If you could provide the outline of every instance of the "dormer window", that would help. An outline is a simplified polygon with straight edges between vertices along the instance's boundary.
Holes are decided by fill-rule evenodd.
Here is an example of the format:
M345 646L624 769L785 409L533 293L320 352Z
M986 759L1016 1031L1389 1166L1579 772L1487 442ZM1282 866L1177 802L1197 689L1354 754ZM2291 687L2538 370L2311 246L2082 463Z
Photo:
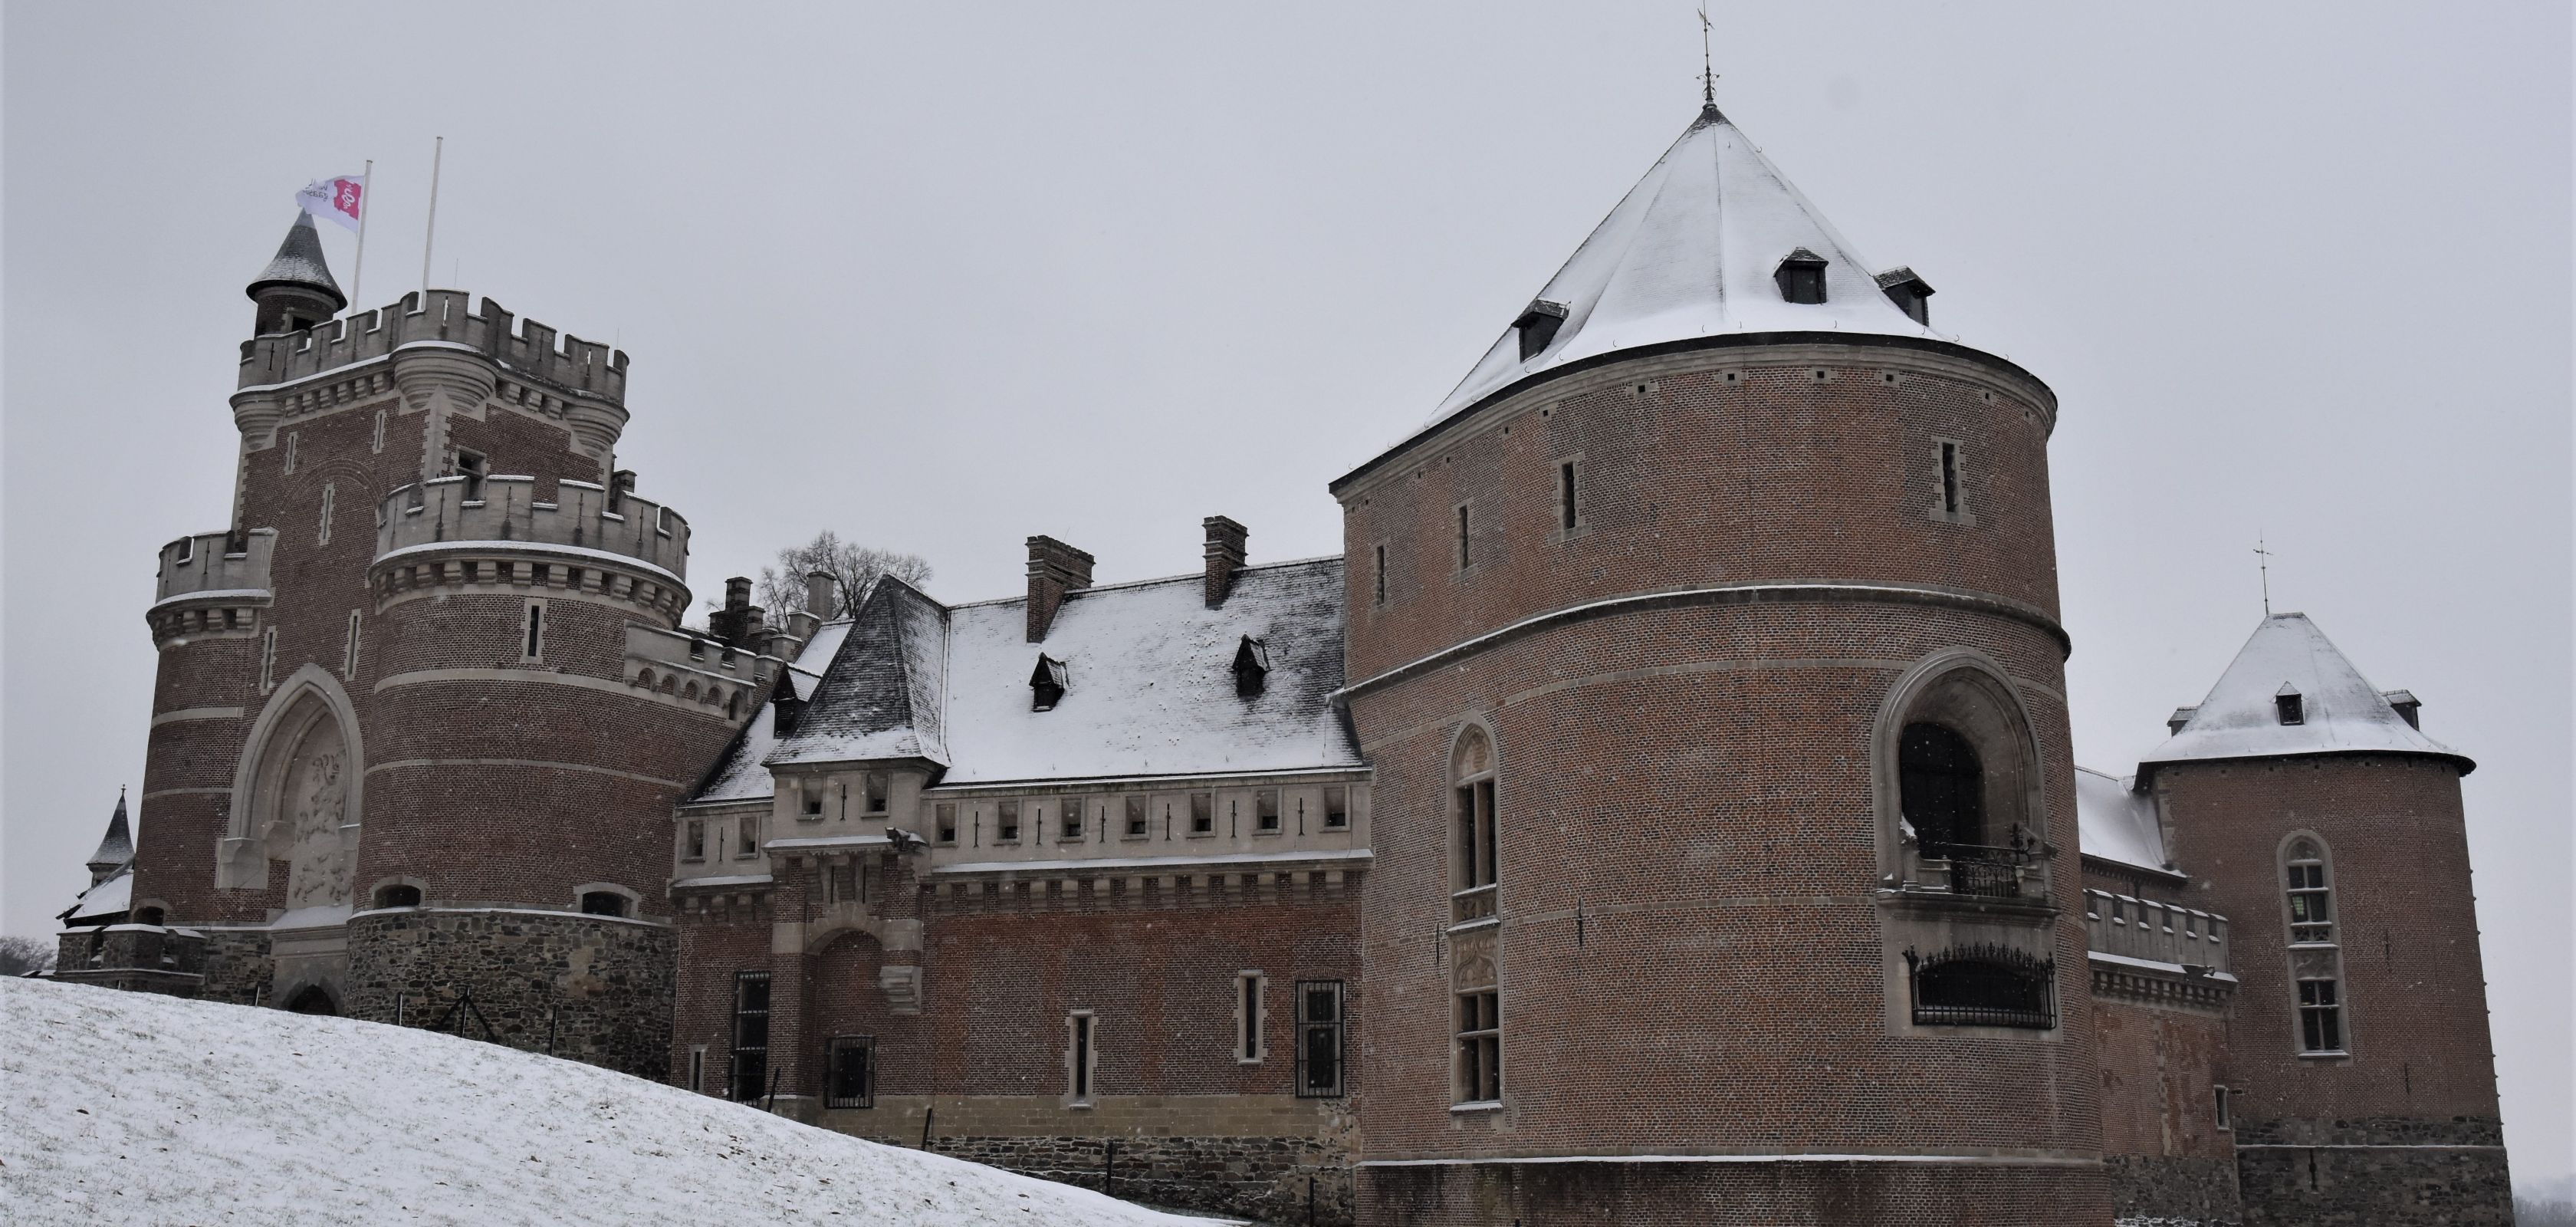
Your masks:
M2304 706L2303 697L2291 684L2285 683L2275 697L2276 708L2279 723L2285 726L2300 725L2304 723Z
M2420 728L2420 700L2406 690L2383 691L2383 696L2395 711L2410 727Z
M1266 641L1246 636L1242 637L1232 665L1238 697L1252 698L1262 693L1267 672L1270 668Z
M1797 304L1822 304L1827 301L1825 275L1827 260L1806 248L1800 247L1784 258L1775 270L1775 280L1785 301Z
M1059 703L1069 686L1069 672L1065 662L1041 653L1030 679L1033 694L1032 710L1036 712L1050 711Z
M1545 300L1535 300L1513 324L1517 332L1520 358L1525 362L1540 354L1551 344L1567 317L1568 311L1564 304Z
M1928 326L1928 299L1935 291L1908 267L1899 267L1876 275L1875 281L1890 301L1918 324Z

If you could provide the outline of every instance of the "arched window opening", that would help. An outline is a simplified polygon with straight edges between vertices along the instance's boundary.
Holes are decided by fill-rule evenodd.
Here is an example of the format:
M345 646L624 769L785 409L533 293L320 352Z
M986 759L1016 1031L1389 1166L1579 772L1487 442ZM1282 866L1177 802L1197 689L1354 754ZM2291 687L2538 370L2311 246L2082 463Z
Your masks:
M136 910L133 916L133 923L154 926L162 926L165 922L165 913L163 908L156 906L146 906Z
M286 1007L289 1012L308 1015L335 1016L340 1013L327 991L319 985L305 987L291 998Z
M1985 846L1984 768L1968 740L1944 725L1918 722L1903 727L1899 751L1901 811L1927 857L1948 857L1958 848L1979 848Z
M1481 729L1470 729L1461 737L1453 754L1454 871L1453 888L1454 923L1495 916L1499 865L1495 775L1490 741Z
M584 914L622 918L627 915L628 900L622 895L608 891L590 891L580 895L580 907Z
M1913 1021L1918 1025L1988 1026L2046 1030L2056 1026L2052 961L2002 947L1971 945L1920 957L1912 949L1905 952L1913 993Z
M397 883L387 885L378 889L375 896L375 907L380 909L399 908L418 908L422 902L422 891L415 885Z

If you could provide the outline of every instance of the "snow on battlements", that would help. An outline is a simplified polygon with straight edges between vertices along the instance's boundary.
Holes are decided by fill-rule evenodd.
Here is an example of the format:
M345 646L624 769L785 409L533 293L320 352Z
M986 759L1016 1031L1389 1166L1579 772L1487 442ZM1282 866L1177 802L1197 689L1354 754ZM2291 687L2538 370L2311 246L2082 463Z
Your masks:
M408 294L394 306L361 312L305 330L254 338L243 343L237 388L250 388L296 382L322 373L387 356L398 349L418 345L473 350L520 377L564 392L622 405L629 355L531 320L519 320L486 296L473 311L469 293L451 289Z
M615 497L598 484L569 480L558 482L555 502L537 501L533 476L493 475L475 481L456 475L398 487L379 504L376 556L379 560L400 549L437 544L513 542L607 552L644 562L684 581L690 528L677 511L623 492Z

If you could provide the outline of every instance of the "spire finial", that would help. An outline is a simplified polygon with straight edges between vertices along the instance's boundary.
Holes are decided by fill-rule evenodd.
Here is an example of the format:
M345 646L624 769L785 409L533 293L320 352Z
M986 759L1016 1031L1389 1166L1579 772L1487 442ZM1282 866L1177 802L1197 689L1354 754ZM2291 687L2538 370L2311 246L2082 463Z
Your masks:
M2258 570L2261 576L2263 607L2266 618L2271 616L2272 611L2268 593L2268 561L2273 553L2266 548L2262 532L2258 528L2258 545L2253 550L2258 556Z
M1714 111L1714 83L1713 60L1711 52L1711 25L1704 0L1696 11L1703 28L1703 92L1704 108Z

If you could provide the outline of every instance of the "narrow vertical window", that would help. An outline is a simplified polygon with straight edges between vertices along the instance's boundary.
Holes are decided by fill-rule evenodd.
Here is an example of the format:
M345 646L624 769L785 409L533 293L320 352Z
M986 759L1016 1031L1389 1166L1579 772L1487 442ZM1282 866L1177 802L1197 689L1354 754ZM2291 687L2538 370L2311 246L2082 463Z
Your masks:
M526 603L522 637L523 661L541 661L543 656L546 603L541 600L531 600Z
M1958 444L1944 441L1940 446L1940 476L1944 514L1954 517L1960 512L1959 467Z
M751 858L758 854L760 841L758 816L754 814L747 814L737 823L737 833L738 839L737 858Z
M832 1109L862 1109L873 1107L873 1037L845 1036L828 1040L826 1056L826 1107Z
M481 501L484 496L484 481L486 474L487 462L485 456L474 452L461 450L457 453L456 466L457 472L464 480L462 498L466 501Z
M1148 815L1146 798L1140 794L1127 796L1124 800L1125 824L1125 834L1131 838L1141 838L1148 835Z
M770 996L770 973L766 971L737 972L731 1048L732 1066L728 1097L741 1103L758 1100L767 1088Z
M955 803L938 803L934 808L936 839L940 844L954 844L957 840L956 807Z
M997 802L997 841L1007 843L1015 843L1020 839L1019 802L1015 799L1007 799Z
M2331 890L2320 848L2310 841L2302 840L2292 845L2290 862L2285 866L2286 894L2291 939L2294 944L2324 944L2334 942Z
M1499 858L1495 778L1490 744L1481 730L1470 728L1453 754L1453 819L1456 827L1453 843L1453 923L1496 917Z
M2340 1018L2339 983L2332 979L2302 979L2297 983L2302 1051L2308 1053L2332 1053L2342 1051L2342 1032Z
M1343 983L1339 981L1306 981L1296 984L1296 1015L1298 1032L1296 1044L1296 1093L1299 1097L1322 1098L1338 1097L1345 1094L1343 1064Z
M1259 1063L1265 1056L1263 1041L1263 1020L1265 976L1257 969L1237 973L1236 1056L1239 1063Z
M1323 789L1324 815L1324 824L1327 829L1340 829L1348 827L1348 786L1332 785Z
M1559 493L1561 528L1564 532L1572 533L1578 525L1577 503L1578 485L1577 462L1569 460L1561 463L1559 471Z
M1470 530L1470 512L1468 506L1461 504L1456 510L1456 547L1459 570L1464 570L1472 566L1472 548Z
M1256 791L1256 827L1258 831L1276 833L1281 830L1281 816L1278 792L1275 788Z
M1075 1106L1089 1106L1093 1096L1094 1067L1096 1056L1094 1049L1095 1038L1094 1017L1090 1010L1072 1012L1068 1020L1070 1051L1068 1055L1069 1097Z
M272 626L262 631L258 679L259 688L263 694L274 688L273 676L276 657L276 628Z
M1490 989L1460 993L1456 997L1457 1008L1455 1091L1459 1102L1472 1104L1495 1103L1501 1100L1502 1084L1498 991Z
M291 431L286 434L282 468L282 474L291 475L296 471L298 444L298 432Z
M1190 794L1190 834L1195 835L1213 834L1213 793L1199 792Z
M336 483L326 483L321 495L317 544L327 546L331 539L336 490Z
M1388 586L1386 558L1386 546L1377 544L1374 548L1374 603L1380 607L1387 603Z
M881 815L887 813L890 791L890 778L886 771L867 771L863 778L864 813L870 815Z
M2213 1087L2214 1109L2214 1125L2218 1131L2232 1131L2232 1120L2230 1100L2230 1088L2224 1085L2217 1085Z
M706 837L706 823L700 819L691 819L686 822L684 830L684 859L692 861L701 861L705 859L707 842Z
M386 442L388 421L388 411L380 409L375 415L371 443L371 452L382 453ZM702 1052L697 1055L702 1057Z
M1085 830L1081 799L1073 797L1066 797L1059 800L1059 843L1079 843L1083 838Z
M690 1050L686 1078L686 1088L693 1093L704 1093L704 1075L707 1045L692 1045Z
M343 680L354 680L359 667L361 647L362 611L352 610L348 619L344 649Z

